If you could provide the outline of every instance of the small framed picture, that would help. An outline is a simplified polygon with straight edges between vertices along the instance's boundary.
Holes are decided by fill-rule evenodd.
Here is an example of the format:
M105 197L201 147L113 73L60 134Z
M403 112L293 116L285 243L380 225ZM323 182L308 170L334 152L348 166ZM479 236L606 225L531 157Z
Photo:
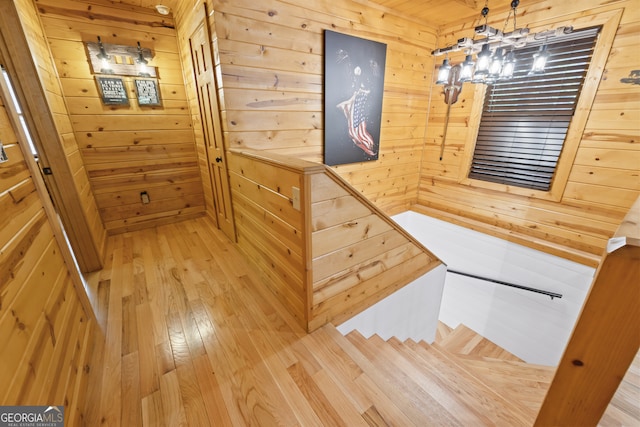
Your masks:
M117 77L95 76L103 104L108 105L128 105L129 101L124 81L121 77Z
M152 79L146 78L142 79L138 78L139 79L134 79L136 92L138 103L141 106L158 106L162 105L160 95L159 87L156 79Z

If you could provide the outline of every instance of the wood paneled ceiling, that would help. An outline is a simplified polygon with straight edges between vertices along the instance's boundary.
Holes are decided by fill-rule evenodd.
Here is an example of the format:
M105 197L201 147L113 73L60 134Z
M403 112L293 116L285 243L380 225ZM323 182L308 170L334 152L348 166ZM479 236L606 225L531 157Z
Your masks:
M369 0L365 3L374 3L387 9L392 10L403 16L437 27L465 18L480 15L480 11L484 5L484 0L378 0Z
M430 26L438 27L462 20L463 21L473 18L480 15L480 11L486 2L482 0L353 0L362 4L380 8L387 11L393 11L402 16L415 21L422 22ZM184 0L113 0L113 2L129 4L146 8L153 8L158 4L162 4L174 8L177 3ZM490 7L493 9L504 9L509 7L510 0L500 0L500 5L496 0L492 0Z

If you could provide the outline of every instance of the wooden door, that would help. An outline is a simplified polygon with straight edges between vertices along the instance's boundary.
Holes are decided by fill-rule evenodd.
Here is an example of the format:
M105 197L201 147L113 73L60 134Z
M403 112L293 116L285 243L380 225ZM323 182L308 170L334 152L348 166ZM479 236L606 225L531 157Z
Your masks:
M203 130L212 189L216 214L217 225L232 241L236 241L231 199L231 194L221 127L221 122L215 80L212 50L205 13L202 23L194 32L189 39L198 95L200 113Z

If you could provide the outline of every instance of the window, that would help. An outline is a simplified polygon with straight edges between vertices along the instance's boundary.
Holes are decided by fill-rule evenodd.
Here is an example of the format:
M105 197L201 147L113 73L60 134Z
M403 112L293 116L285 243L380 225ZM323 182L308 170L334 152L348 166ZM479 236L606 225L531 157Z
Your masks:
M23 130L32 154L37 161L38 159L38 155L34 143L32 139L23 114L20 106L14 91L13 86L7 72L0 63L0 71L8 89L9 95L14 106L18 119Z
M530 43L526 47L515 50L517 64L513 79L499 81L487 87L482 115L470 171L469 178L544 191L549 191L560 154L568 131L593 53L600 27L575 31L568 35L550 40L546 45L550 55L544 74L528 76L534 54L542 43L535 45Z

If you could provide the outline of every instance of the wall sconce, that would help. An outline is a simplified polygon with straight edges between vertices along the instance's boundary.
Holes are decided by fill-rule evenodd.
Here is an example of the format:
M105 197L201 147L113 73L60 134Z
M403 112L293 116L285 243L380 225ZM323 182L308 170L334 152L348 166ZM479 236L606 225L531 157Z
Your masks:
M466 51L466 58L462 65L459 81L464 82L469 81L473 83L492 83L499 80L513 78L516 64L514 49L522 48L528 44L544 39L545 43L533 57L533 65L529 74L530 75L543 73L549 56L546 45L547 38L565 35L573 32L573 27L567 26L545 31L535 34L529 34L529 28L517 28L516 17L519 0L511 0L511 9L504 24L504 29L506 29L513 14L513 31L508 32L501 31L488 25L488 18L489 9L486 4L480 15L485 19L485 23L474 28L474 38L462 38L452 45L434 50L432 54L437 56L451 52ZM436 84L446 84L452 66L447 58L439 69ZM473 59L473 54L477 54L476 62ZM475 36L486 36L476 40Z
M136 62L138 65L139 75L142 76L149 76L147 64L148 64L148 61L144 58L142 49L139 40L137 43L137 50L138 56L136 60Z
M86 42L86 51L88 59L94 74L111 74L123 76L137 76L154 78L158 78L157 68L149 64L154 57L153 51L149 48L143 48L140 43L127 45L103 43L100 36L97 36L98 42Z
M101 67L101 73L112 73L113 71L110 62L111 57L106 53L105 49L100 36L97 37L98 41L99 52L97 55L98 59L100 59Z

